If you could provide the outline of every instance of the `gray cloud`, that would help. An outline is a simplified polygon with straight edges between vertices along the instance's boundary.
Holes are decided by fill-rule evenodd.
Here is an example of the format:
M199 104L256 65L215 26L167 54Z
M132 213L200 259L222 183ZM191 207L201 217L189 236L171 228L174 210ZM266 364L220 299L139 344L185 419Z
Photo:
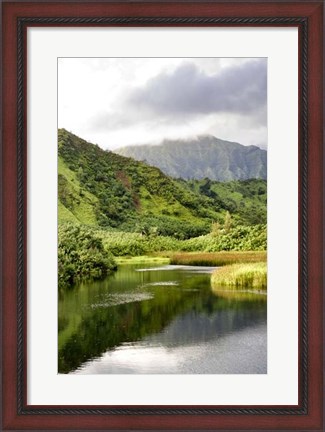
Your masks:
M149 80L143 87L132 90L126 98L125 102L130 105L151 114L173 116L194 115L218 113L231 113L243 115L249 115L266 106L267 93L267 59L259 59L223 69L220 73L212 75L207 74L192 63L185 63L179 67L172 73L164 72Z
M120 74L115 71L122 66L118 63L113 70L113 80L116 84L116 92L107 92L104 103L98 109L95 103L93 113L82 123L80 135L102 144L104 148L114 148L129 144L159 142L165 138L185 138L207 133L226 140L236 141L246 145L253 144L263 147L267 147L267 59L248 59L221 64L215 59L208 68L205 61L201 63L196 59L187 59L185 63L162 68L151 78L138 85L128 77L120 81ZM108 79L104 73L101 79Z

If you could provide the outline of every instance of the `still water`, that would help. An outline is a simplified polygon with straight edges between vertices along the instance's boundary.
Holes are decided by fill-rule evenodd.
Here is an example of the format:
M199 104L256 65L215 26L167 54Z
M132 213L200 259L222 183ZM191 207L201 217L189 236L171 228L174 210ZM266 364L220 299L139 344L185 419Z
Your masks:
M267 374L266 294L248 293L213 292L210 285L211 267L126 265L121 265L117 272L103 280L80 285L59 293L59 338L58 373L91 374Z

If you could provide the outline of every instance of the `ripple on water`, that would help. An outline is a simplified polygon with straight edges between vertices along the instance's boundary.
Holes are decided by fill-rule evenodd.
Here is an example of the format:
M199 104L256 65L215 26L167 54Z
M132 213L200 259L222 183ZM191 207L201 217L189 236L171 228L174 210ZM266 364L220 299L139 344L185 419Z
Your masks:
M177 281L162 281L158 282L152 282L141 285L141 287L154 286L179 286L179 282Z
M155 271L159 271L174 270L186 268L188 266L178 265L162 265L164 266L151 267L145 268L135 269L136 272L142 272Z
M89 307L93 309L98 308L103 308L116 306L124 304L143 301L153 299L154 295L150 293L124 293L118 294L112 293L114 294L110 294L103 296L102 301L96 303L92 303Z
M211 273L216 269L219 267L211 266L201 266L179 265L164 265L162 266L145 268L135 269L135 271L139 272L160 271L175 270L179 270L184 271L190 273Z

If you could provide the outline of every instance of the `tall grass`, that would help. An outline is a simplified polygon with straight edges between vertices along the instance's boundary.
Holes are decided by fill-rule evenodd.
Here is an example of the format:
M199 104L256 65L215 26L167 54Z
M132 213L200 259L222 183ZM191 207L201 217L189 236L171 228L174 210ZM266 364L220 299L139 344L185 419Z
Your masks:
M178 253L170 255L170 264L191 265L214 266L223 266L231 264L240 263L249 263L262 262L266 261L267 254L266 251L223 251L225 252L207 253Z
M224 266L214 271L211 278L212 288L216 290L225 287L236 289L262 289L266 290L267 286L267 266L265 262L256 262L258 263L234 264Z

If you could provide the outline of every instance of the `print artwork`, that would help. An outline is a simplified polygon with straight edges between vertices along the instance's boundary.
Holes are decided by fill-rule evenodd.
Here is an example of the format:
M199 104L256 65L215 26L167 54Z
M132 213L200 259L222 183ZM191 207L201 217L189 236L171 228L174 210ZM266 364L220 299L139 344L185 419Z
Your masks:
M58 58L58 374L267 374L267 58Z

